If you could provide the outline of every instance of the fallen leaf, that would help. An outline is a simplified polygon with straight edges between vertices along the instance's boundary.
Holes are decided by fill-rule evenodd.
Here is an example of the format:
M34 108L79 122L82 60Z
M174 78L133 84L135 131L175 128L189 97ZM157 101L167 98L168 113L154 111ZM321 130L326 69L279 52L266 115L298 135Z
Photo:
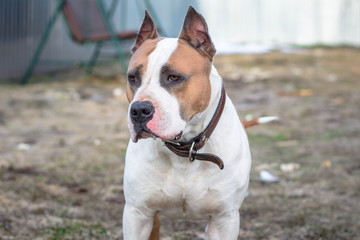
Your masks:
M285 91L281 91L277 92L277 95L280 96L299 96L304 97L313 95L313 91L310 89L301 89L299 90Z
M325 161L324 159L321 165L323 167L327 168L331 168L332 164L330 160L326 159Z
M278 147L291 147L296 146L298 145L298 141L296 140L289 140L287 141L280 141L276 143Z
M275 163L270 163L272 164L263 163L265 164L261 164L255 167L255 170L259 171L269 169L276 167L277 167L277 164Z
M338 105L343 103L343 98L339 97L335 98L334 97L333 101L335 104L339 104Z

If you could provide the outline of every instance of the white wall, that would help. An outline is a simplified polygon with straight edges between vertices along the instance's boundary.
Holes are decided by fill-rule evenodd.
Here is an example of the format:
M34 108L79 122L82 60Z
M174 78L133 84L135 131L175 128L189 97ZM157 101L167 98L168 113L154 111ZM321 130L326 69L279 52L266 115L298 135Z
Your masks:
M271 41L282 43L301 44L309 45L318 43L327 44L348 44L360 46L360 0L221 0L199 0L199 6L200 10L206 19L212 36L218 39L225 39L236 42Z

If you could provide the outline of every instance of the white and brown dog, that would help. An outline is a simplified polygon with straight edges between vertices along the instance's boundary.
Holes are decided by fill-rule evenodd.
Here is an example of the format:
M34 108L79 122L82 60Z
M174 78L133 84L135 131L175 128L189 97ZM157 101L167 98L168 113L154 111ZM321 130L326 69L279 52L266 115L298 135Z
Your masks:
M189 7L179 38L162 38L158 36L155 25L147 11L133 48L128 72L127 97L130 103L128 115L128 122L131 138L127 149L124 179L124 192L126 201L123 218L124 240L159 239L159 214L172 218L209 221L206 229L208 238L227 240L237 239L240 225L239 210L248 188L251 159L247 136L235 108L224 90L222 80L212 63L216 50L210 38L205 20L193 8Z

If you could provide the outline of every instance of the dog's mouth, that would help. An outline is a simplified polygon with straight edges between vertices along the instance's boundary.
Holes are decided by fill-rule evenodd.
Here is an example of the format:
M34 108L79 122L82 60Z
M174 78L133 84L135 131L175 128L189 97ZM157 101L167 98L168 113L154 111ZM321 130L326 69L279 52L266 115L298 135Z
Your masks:
M148 128L149 127L143 126L145 127L141 127L143 128L138 130L134 132L136 132L135 142L136 142L140 139L153 138L157 138L159 137Z
M135 133L136 133L134 141L135 143L140 139L152 138L154 139L158 138L164 141L177 141L181 138L183 133L182 131L174 136L169 138L164 138L159 136L152 131L145 125L141 126L134 126L135 128Z

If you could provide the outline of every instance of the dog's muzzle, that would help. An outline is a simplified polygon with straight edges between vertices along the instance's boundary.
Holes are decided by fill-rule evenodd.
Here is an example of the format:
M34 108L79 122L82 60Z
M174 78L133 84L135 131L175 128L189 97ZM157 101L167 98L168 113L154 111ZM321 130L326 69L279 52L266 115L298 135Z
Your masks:
M134 130L138 139L138 137L142 131L148 131L146 124L152 119L155 112L155 109L153 105L150 101L137 101L131 104L130 113L130 119L134 126Z

